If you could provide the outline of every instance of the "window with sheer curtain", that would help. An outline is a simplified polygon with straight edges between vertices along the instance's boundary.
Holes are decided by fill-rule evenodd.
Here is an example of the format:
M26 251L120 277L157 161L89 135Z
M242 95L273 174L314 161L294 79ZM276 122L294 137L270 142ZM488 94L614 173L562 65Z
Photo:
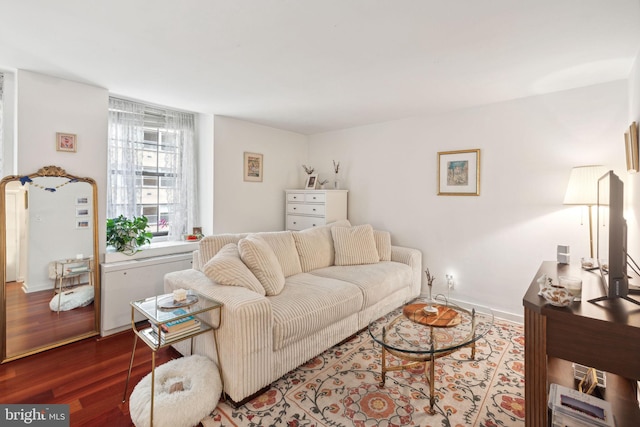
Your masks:
M129 218L143 215L148 218L148 230L157 237L168 236L168 240L180 240L196 223L197 208L196 171L194 156L195 134L195 119L194 114L171 110L122 99L110 97L109 102L107 217L111 218L123 215Z

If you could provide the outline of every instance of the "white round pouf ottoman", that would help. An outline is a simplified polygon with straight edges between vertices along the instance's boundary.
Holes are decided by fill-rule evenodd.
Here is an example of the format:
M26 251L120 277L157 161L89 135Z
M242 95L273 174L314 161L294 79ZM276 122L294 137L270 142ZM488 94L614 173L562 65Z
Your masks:
M155 389L153 427L190 427L196 425L216 407L222 392L222 385L217 366L207 356L193 355L173 360L155 368ZM130 397L129 404L130 416L136 427L150 427L151 387L151 372L135 386Z

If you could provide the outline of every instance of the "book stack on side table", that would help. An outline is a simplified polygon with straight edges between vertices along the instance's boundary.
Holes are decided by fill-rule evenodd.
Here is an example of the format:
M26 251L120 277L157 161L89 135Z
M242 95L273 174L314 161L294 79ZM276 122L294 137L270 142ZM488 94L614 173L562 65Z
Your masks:
M147 338L151 339L153 343L158 343L158 336L160 336L160 343L163 344L181 337L187 336L193 332L200 330L201 322L194 316L187 316L169 322L158 324L151 322L151 328L144 329L142 332ZM172 311L172 316L180 316L188 314L184 309L180 308Z

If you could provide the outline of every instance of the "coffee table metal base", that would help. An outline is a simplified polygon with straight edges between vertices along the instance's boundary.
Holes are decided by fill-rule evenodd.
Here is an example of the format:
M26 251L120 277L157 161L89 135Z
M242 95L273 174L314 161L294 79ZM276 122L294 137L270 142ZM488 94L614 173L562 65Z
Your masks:
M384 387L386 382L386 372L399 371L421 365L424 365L424 371L425 379L429 387L429 395L430 407L427 413L434 416L437 412L434 410L435 400L434 387L435 389L435 359L451 354L462 348L455 349L447 352L423 354L419 355L415 354L410 354L392 350L382 346L381 363L381 376L380 387ZM393 366L387 366L387 353L409 363ZM474 360L476 348L474 341L465 347L471 347L471 359Z

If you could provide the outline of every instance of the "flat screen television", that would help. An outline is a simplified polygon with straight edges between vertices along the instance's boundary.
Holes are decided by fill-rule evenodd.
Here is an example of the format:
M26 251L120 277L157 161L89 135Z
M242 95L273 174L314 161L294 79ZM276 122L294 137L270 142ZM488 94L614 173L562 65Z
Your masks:
M621 298L640 305L638 301L628 296L629 292L629 278L627 272L628 261L627 244L627 225L624 216L624 184L613 171L609 171L598 180L597 243L597 260L605 292L604 296L590 300L588 302L595 302L612 299Z

